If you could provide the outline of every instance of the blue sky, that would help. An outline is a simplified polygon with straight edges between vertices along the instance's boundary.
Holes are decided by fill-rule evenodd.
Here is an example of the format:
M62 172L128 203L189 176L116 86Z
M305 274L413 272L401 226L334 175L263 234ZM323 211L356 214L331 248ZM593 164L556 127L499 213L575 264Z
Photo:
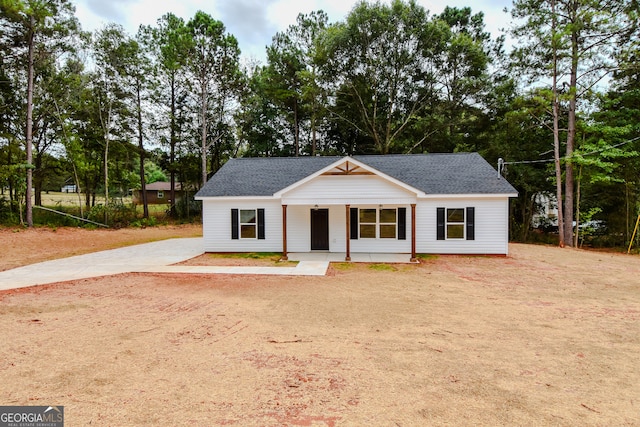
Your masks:
M223 22L229 32L238 39L243 58L263 60L265 47L271 43L272 36L295 23L297 15L321 9L327 13L330 22L341 21L358 1L353 0L181 0L76 0L76 14L85 30L93 31L112 21L121 24L129 33L134 34L140 25L154 25L159 17L170 12L187 20L193 16L197 10L201 10ZM416 0L433 14L441 13L445 6L458 7L471 6L473 13L484 12L487 29L495 36L500 35L500 29L509 27L510 16L502 11L511 5L511 0L451 0L447 1L427 0Z

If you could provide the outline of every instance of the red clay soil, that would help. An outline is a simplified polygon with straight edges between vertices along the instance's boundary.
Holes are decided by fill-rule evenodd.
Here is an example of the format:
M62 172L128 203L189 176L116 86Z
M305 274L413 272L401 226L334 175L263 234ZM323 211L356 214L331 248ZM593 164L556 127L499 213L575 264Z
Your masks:
M347 426L485 425L632 426L640 424L640 257L529 245L511 245L509 257L434 256L417 265L332 264L327 277L129 274L24 289L0 294L0 329L4 334L0 350L0 405L64 405L67 425L123 426L191 425L278 426ZM50 256L46 247L27 242L42 234L53 245L68 239L74 252L90 249L80 243L133 241L130 232L60 230L13 233L16 247L30 246L29 256L42 247L41 258ZM160 231L133 231L135 239L160 238ZM197 230L163 230L164 235Z

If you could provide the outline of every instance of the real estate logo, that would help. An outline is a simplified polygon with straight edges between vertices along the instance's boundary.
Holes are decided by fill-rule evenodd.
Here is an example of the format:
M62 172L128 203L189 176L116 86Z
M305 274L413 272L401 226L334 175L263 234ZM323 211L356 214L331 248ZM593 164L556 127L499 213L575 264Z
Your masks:
M0 427L64 427L64 406L0 406Z

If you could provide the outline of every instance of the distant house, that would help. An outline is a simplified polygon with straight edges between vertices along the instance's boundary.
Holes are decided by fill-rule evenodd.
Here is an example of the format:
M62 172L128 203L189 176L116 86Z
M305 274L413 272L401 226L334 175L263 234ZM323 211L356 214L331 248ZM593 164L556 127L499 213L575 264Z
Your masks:
M170 200L170 182L153 182L155 183L146 184L147 204L168 204L175 203ZM133 200L135 204L142 204L142 191L139 189L133 191ZM182 188L180 183L175 183L175 190L176 200L182 198L183 194Z
M490 165L477 153L402 155L342 157L252 158L231 159L200 189L195 198L202 201L204 249L209 252L282 252L285 259L289 252L309 252L318 251L344 253L348 261L352 253L407 253L414 259L418 253L455 254L508 254L508 198L517 196L517 191Z
M554 194L538 192L532 198L534 204L535 210L532 216L531 223L532 227L541 229L558 227L558 207L557 198Z
M65 185L61 187L61 192L66 193L75 193L77 192L77 188L75 184L65 184Z

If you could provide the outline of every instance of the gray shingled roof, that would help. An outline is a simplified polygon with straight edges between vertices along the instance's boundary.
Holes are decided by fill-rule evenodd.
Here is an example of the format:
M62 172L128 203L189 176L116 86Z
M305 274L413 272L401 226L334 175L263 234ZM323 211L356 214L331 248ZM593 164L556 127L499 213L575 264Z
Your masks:
M451 154L396 155L353 156L354 159L428 194L513 194L518 192L503 178L498 176L497 171L477 153L455 153ZM195 196L198 197L269 196L340 160L343 157L326 157L264 158L242 158L229 160L206 184Z

